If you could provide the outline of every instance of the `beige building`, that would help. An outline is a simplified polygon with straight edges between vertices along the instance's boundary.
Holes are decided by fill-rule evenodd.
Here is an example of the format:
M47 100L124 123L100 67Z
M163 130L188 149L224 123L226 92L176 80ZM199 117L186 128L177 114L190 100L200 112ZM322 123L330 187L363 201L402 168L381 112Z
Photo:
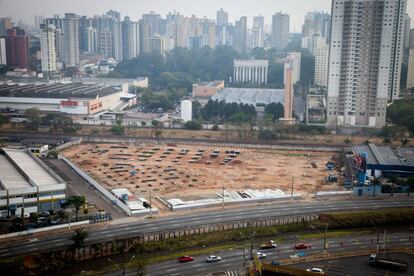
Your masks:
M279 120L283 123L288 124L293 124L295 120L292 115L293 111L293 76L294 70L290 67L289 63L285 63L287 64L287 67L285 67L285 85L284 106L284 117Z
M234 60L234 74L233 83L246 83L263 84L267 84L268 66L268 60Z
M317 86L327 87L328 83L328 77L329 55L329 46L328 44L324 44L323 46L318 47L315 51L315 67L314 84Z
M217 81L207 82L202 82L197 84L193 84L192 97L195 98L209 98L224 88L224 81L220 80L215 80Z

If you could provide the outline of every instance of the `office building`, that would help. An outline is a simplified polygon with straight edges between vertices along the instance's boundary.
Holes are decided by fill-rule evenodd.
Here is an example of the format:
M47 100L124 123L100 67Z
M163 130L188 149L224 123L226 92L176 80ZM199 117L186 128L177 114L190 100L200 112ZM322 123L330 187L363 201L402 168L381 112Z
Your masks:
M132 22L129 17L125 17L124 21L122 21L122 47L123 60L129 60L138 56L139 54L139 24L136 22Z
M28 68L29 62L28 52L28 48L29 40L25 33L25 30L20 28L16 27L7 30L7 36L5 37L6 51L6 58L8 67L12 69L19 68Z
M409 54L408 61L407 83L406 89L414 88L414 29L411 29L410 32Z
M1 18L0 21L0 36L6 36L7 34L7 30L13 28L13 24L12 23L11 18L7 17L9 18Z
M228 25L228 13L226 12L221 8L218 12L217 10L216 22L218 27L219 26Z
M40 24L40 34L41 56L41 65L42 71L44 75L49 75L57 71L56 51L55 34L55 27L52 25Z
M243 15L240 19L235 22L234 35L234 44L233 46L236 51L240 53L244 53L246 51L247 39L247 17Z
M399 98L401 64L403 49L403 26L405 18L406 0L384 0L374 1L352 0L332 0L332 22L328 82L328 126L332 128L343 126L374 127L380 128L385 125L387 103Z
M109 22L109 31L112 32L113 40L113 58L118 61L122 61L122 34L121 21L121 17L120 13L112 10L111 10L106 13L106 15L111 19Z
M327 87L328 83L328 78L329 56L329 46L330 45L326 44L322 46L317 47L315 51L315 68L314 83L316 86Z
M0 38L0 65L7 65L7 61L6 46L6 39L1 37Z
M300 82L301 64L301 53L299 52L291 52L289 53L288 53L284 63L284 72L285 74L288 70L290 70L292 75L290 81L291 79L292 84L297 84L295 83ZM284 79L286 79L286 76L284 76Z
M63 26L64 48L64 58L63 60L66 66L66 67L77 66L79 63L79 19L77 15L72 13L66 13L64 18L62 22Z
M260 85L261 84L267 84L268 64L268 60L234 60L234 68L233 83L252 83Z
M34 25L36 29L39 29L41 24L43 24L44 16L42 15L35 15L34 18Z
M407 13L404 25L404 49L408 49L410 46L410 37L411 23L411 19Z
M81 16L79 19L79 46L80 50L84 52L88 51L88 28L92 26L92 23L90 19L85 16Z
M282 51L288 46L289 42L289 29L290 19L288 14L280 12L278 12L272 16L272 47L276 48L277 50Z

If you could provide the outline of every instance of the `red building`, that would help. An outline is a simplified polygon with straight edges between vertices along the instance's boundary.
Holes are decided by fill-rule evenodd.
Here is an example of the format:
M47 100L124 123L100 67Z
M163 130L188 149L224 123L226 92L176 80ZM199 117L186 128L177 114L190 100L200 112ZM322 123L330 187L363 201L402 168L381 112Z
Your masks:
M10 69L21 68L28 68L29 64L28 46L29 42L28 38L26 35L24 30L19 28L7 29L6 46L7 64Z

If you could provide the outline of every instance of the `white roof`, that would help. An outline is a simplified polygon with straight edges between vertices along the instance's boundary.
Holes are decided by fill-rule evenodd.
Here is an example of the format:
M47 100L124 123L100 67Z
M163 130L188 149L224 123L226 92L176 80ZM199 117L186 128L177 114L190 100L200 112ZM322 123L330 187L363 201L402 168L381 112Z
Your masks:
M8 190L13 189L17 189L22 188L31 187L30 183L23 177L20 173L9 161L4 155L0 155L0 180L3 187Z

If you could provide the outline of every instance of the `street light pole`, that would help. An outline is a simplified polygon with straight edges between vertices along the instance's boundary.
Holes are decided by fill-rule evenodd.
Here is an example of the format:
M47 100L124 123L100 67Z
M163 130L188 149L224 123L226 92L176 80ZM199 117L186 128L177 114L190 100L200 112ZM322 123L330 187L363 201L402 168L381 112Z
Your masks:
M295 177L292 177L291 190L291 198L293 201L293 197L294 185L294 181Z
M223 184L222 191L222 209L224 209L224 186Z
M149 202L150 206L150 217L152 217L152 202L151 189L149 191L149 198L150 204Z
M326 257L327 241L327 234L328 224L327 222L325 226L324 241L324 257Z

